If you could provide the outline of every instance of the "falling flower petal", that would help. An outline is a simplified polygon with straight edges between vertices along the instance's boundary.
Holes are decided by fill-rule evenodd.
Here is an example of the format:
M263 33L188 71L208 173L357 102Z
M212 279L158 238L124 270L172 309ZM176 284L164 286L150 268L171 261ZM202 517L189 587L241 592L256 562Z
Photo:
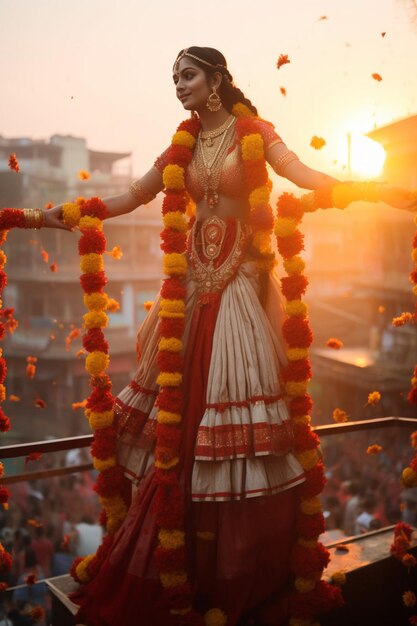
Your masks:
M378 82L382 81L382 78L380 74L378 73L374 73L370 76L372 76L372 78Z
M33 461L37 461L42 457L42 453L38 452L33 452L26 456L25 463L27 463Z
M81 180L88 180L91 176L89 172L85 170L81 169L78 173L78 178Z
M410 591L405 591L402 597L403 601L403 602L406 607L411 608L415 606L416 602L416 596L414 592Z
M123 253L120 247L121 246L114 246L112 250L110 251L106 251L106 255L107 254L111 255L114 259L119 260L120 260L123 255Z
M52 208L54 206L52 202L49 202L45 204L45 209L47 209L47 210Z
M325 15L322 16L317 20L320 21L328 20L328 17Z
M383 314L385 311L386 310L384 306L380 305L377 310L378 310L378 313Z
M45 611L42 606L37 605L32 608L30 613L31 617L35 622L39 622L44 621L45 615Z
M72 409L75 410L82 408L85 408L87 405L87 399L84 399L84 400L80 402L76 402L72 403Z
M9 154L8 165L10 169L10 170L14 171L19 172L20 169L18 161L15 153Z
M58 270L58 266L56 262L53 262L50 266L50 270L54 273L56 273Z
M289 55L280 54L276 64L277 69L280 69L282 66L291 62L288 56Z
M343 347L343 343L340 339L336 338L329 338L326 343L327 347L337 350L341 349Z
M310 146L317 150L319 150L323 148L326 144L326 142L322 137L314 136L313 136L310 142Z
M145 301L143 304L144 309L147 311L149 311L153 305L153 301Z
M80 336L81 332L81 329L77 328L73 328L70 332L66 338L65 342L66 344L66 350L69 351L70 349L71 342L73 341Z
M45 263L48 263L49 261L49 255L47 251L43 248L40 249L42 250L40 250L42 258Z
M368 455L378 455L383 449L383 447L378 444L374 444L370 446L368 446L367 451L366 451Z
M46 402L42 399L38 397L35 401L35 406L42 409L46 408Z
M348 421L349 419L349 415L343 410L339 408L335 408L332 415L333 419L336 423L343 423Z
M282 86L280 88L280 93L284 96L288 95L287 94L286 88Z
M18 396L13 394L10 394L9 397L9 401L14 402L18 402L22 399Z
M386 32L381 32L381 36L383 39L386 35Z
M25 584L30 585L34 585L36 581L36 574L34 573L29 573L24 579Z
M381 400L381 396L380 392L376 391L369 393L367 403L367 405L376 405Z

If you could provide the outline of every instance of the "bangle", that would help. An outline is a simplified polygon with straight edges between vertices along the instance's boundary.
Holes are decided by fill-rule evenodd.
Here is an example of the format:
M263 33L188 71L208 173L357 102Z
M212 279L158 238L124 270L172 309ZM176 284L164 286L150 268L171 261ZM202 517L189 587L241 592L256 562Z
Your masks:
M36 208L26 208L22 209L25 221L25 228L35 229L39 229L43 226L44 222L44 214L42 209Z
M147 204L156 197L155 195L145 189L139 181L135 181L130 184L129 191L138 203L138 206L142 204Z
M291 162L295 160L299 160L299 157L292 151L288 150L275 161L272 165L275 172L283 177L285 169Z

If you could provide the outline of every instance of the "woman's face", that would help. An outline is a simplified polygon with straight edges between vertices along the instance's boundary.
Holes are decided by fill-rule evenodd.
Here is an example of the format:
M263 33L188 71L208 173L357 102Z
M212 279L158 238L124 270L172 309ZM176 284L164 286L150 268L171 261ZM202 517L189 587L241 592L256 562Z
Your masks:
M205 107L208 98L212 90L208 84L205 72L199 67L193 63L191 59L185 56L180 60L179 64L174 67L173 79L176 87L176 94L185 109L198 111Z

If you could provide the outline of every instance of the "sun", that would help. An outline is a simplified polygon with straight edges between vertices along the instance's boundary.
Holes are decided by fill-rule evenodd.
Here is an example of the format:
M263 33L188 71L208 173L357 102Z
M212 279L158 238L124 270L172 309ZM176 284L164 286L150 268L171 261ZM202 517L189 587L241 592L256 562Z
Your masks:
M352 173L360 177L377 177L381 175L386 157L385 149L378 143L365 136L358 133L352 133L350 144L350 164Z

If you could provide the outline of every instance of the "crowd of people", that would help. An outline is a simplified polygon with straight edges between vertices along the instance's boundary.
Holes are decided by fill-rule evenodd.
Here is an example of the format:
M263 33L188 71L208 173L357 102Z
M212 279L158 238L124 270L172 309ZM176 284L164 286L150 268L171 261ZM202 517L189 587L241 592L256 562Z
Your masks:
M0 626L28 626L35 623L31 610L37 605L45 610L45 620L35 621L39 625L50 623L51 600L46 584L40 581L46 578L68 574L75 557L95 552L102 538L102 528L97 522L100 509L97 496L93 489L95 477L93 471L61 477L56 477L29 482L21 482L8 486L11 493L8 509L0 510L0 540L6 550L12 555L13 563L9 572L1 572L0 581L8 585L8 589L1 593L0 612Z

